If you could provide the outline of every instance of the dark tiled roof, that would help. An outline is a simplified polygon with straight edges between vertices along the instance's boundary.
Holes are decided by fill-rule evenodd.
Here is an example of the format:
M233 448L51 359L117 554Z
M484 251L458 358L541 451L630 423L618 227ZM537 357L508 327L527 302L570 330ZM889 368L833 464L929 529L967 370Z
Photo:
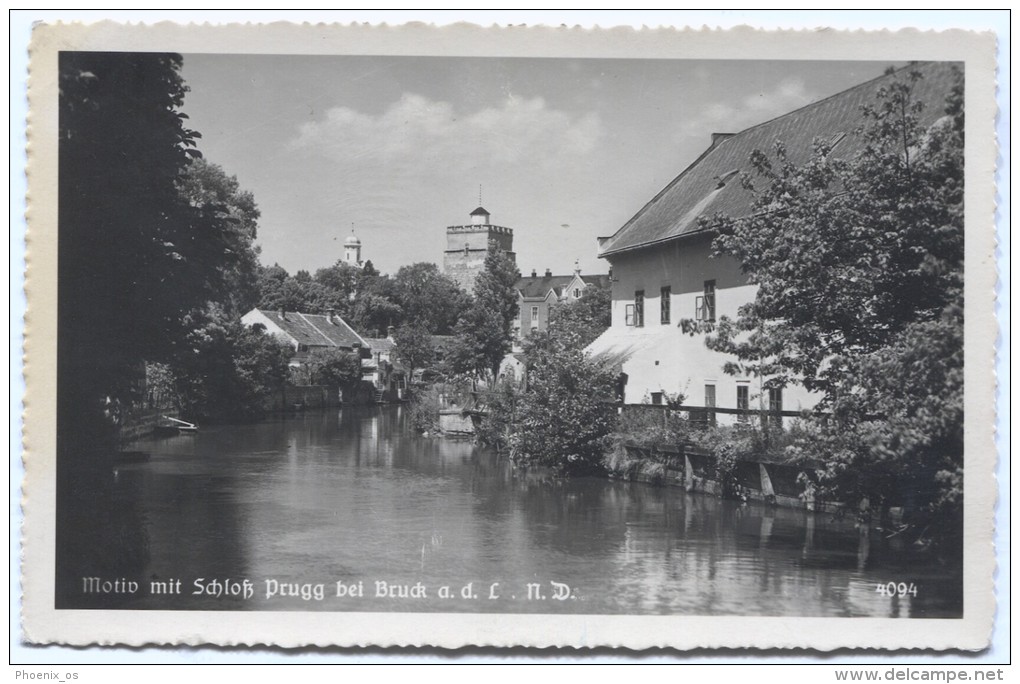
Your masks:
M352 348L355 344L366 346L365 340L338 316L332 316L332 322L327 321L327 316L286 311L282 319L279 311L260 310L260 312L271 320L299 343L311 347L337 347Z
M570 282L573 279L573 275L563 276L553 276L524 277L518 280L515 286L525 298L543 298L547 296L550 290L555 290L558 295Z
M608 289L611 287L610 275L606 274L599 274L595 275L581 275L581 279L588 285L594 285L601 288Z
M482 215L491 215L487 210L480 206L474 210L470 214L471 216Z
M561 296L563 290L573 279L574 275L522 277L518 280L515 286L524 298L545 298L550 290L554 290L557 296ZM611 286L608 274L596 274L594 275L581 275L581 280L587 284L607 288Z
M364 339L370 349L374 352L379 352L392 351L396 346L394 342L388 338L371 338L365 337Z
M850 157L862 150L862 142L854 132L863 122L862 105L876 103L876 90L893 79L906 79L909 71L917 69L924 76L913 86L913 97L925 104L920 118L922 125L929 125L944 115L945 99L954 84L953 63L931 62L906 67L891 75L883 76L743 131L719 142L704 153L647 204L610 238L601 239L600 252L602 256L686 235L698 231L698 217L721 213L734 217L746 216L750 208L750 197L739 181L739 172L751 171L749 160L754 150L770 153L776 140L784 142L791 162L802 163L809 158L815 138L834 140L838 136L845 135L834 152L842 157Z

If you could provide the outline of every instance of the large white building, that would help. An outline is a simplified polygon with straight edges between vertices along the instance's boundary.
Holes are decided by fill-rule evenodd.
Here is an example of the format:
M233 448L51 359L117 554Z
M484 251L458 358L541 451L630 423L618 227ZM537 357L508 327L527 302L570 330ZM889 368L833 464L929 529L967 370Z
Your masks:
M817 400L799 385L771 391L763 387L763 378L725 374L722 366L733 358L706 348L704 334L687 335L677 324L683 319L711 323L724 316L736 319L739 307L754 300L757 286L749 284L739 262L730 257L712 258L713 232L703 229L698 219L720 213L735 217L745 216L751 207L750 195L740 182L741 172L751 172L749 160L754 150L770 151L777 140L785 144L789 157L797 164L809 158L816 138L834 143L834 154L850 158L861 149L862 105L874 103L876 91L891 78L906 78L905 74L894 72L736 134L712 134L710 147L613 235L599 240L599 256L610 262L612 269L612 327L588 347L589 353L613 361L623 374L625 403L663 403L677 394L683 395L685 405L745 409L799 410L812 408ZM944 115L945 99L953 83L950 63L926 63L907 68L919 70L924 77L914 84L914 98L925 103L921 124L929 125Z

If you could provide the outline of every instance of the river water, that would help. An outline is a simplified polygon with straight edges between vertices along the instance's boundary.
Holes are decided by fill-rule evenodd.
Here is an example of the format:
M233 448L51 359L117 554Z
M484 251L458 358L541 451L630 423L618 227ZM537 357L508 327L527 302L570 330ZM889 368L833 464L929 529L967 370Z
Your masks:
M351 407L275 419L254 425L204 427L196 434L146 440L132 447L150 455L147 461L117 466L114 487L126 510L137 511L149 540L150 559L143 573L126 579L139 582L139 591L117 597L118 608L258 610L557 612L706 615L956 617L963 611L959 573L876 531L864 533L830 515L725 501L672 488L586 477L565 481L513 470L501 456L467 442L417 436L401 407ZM896 582L893 595L877 588Z

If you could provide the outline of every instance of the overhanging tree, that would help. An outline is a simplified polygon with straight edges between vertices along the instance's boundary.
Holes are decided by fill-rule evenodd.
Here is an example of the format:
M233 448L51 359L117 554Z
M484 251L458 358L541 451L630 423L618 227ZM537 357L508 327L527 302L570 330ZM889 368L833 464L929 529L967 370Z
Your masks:
M828 465L820 485L836 497L902 500L904 483L909 479L913 508L930 516L958 515L962 448L963 131L962 75L947 96L944 115L928 126L921 126L922 104L911 95L920 73L908 70L876 92L875 104L864 109L864 124L857 132L864 146L853 158L838 158L828 142L815 141L813 157L801 165L793 162L780 142L769 155L758 150L751 159L754 174L742 178L754 201L748 217L714 216L702 225L716 231L715 252L736 257L758 290L754 301L742 307L736 320L722 319L708 346L736 356L728 371L749 367L778 385L798 383L821 394L821 407L834 413L823 432Z
M139 570L145 558L145 533L128 505L111 497L112 477L110 462L115 445L117 408L139 398L146 361L171 361L190 333L184 318L222 295L225 274L232 267L235 238L223 212L204 204L191 204L180 190L192 161L200 155L195 147L199 134L188 128L181 107L187 89L180 75L182 58L175 54L82 52L64 51L59 54L58 188L57 475L57 606L70 600L81 572L116 573Z
M185 126L186 117L180 110L187 89L180 76L181 56L172 54L138 53L61 52L59 68L59 224L58 431L78 448L103 450L108 443L100 397L128 397L138 382L144 360L164 360L187 333L180 325L185 314L218 296L230 261L231 230L220 211L186 201L179 187L198 151L194 147L199 135Z

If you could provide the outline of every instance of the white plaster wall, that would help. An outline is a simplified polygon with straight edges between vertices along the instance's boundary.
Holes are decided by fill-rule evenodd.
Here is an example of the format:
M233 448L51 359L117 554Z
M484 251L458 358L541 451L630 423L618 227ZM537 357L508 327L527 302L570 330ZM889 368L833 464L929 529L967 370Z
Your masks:
M685 335L678 325L680 319L695 319L696 299L704 293L704 280L716 280L716 320L722 316L736 317L738 308L754 299L758 286L748 285L736 260L712 258L709 237L663 244L611 257L614 280L612 284L612 333L622 337L633 351L621 370L629 375L624 397L627 404L648 401L652 392L682 393L687 405L704 406L705 384L715 384L717 407L737 408L737 385L749 385L750 408L768 408L767 392L762 391L760 379L735 377L723 372L723 365L732 358L705 347L705 334ZM818 399L800 387L787 387L783 394L783 410L811 409ZM626 326L626 306L634 303L634 292L644 289L644 327ZM660 291L663 286L671 287L669 324L660 324ZM719 414L719 423L733 422L737 417Z

